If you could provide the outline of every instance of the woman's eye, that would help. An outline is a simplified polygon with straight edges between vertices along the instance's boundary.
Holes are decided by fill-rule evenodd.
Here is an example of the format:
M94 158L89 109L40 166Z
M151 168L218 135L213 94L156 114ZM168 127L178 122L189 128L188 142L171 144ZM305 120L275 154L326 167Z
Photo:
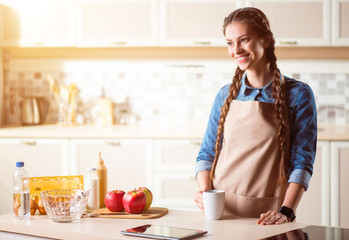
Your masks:
M242 38L244 39L241 39L242 44L243 42L247 42L249 40L246 38Z

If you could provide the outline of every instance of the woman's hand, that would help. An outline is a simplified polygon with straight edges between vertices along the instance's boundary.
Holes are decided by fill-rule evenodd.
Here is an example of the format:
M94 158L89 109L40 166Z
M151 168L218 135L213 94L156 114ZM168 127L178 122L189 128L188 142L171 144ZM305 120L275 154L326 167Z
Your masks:
M277 211L271 211L271 210L269 211L261 214L259 220L258 218L257 224L266 225L280 224L289 222L288 218L284 215L280 213Z
M203 202L203 192L207 190L208 189L203 189L205 190L198 191L195 196L194 200L199 208L202 210L204 209Z
M285 198L283 203L282 206L286 206L292 209L296 209L300 201L305 189L304 186L300 185L301 184L291 182L288 185ZM258 224L265 225L280 224L285 223L291 221L286 216L276 211L269 211L261 214L260 217L257 222Z
M204 209L203 202L203 192L207 190L210 190L211 188L210 172L208 171L202 171L197 174L197 181L199 189L199 190L195 195L194 201L195 201L198 207L202 210Z

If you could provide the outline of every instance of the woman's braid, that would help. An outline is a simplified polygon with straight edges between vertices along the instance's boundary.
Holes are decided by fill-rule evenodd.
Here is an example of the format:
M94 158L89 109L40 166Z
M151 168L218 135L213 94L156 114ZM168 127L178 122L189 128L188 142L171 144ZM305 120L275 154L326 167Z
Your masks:
M244 72L242 71L237 67L234 75L232 84L230 85L229 92L227 99L226 98L224 105L221 107L221 111L220 118L217 130L217 139L215 145L215 156L212 167L210 175L211 179L215 178L214 177L215 168L219 157L222 146L223 141L223 137L224 125L226 117L230 107L230 103L236 98L239 92L239 90L241 86L241 79Z

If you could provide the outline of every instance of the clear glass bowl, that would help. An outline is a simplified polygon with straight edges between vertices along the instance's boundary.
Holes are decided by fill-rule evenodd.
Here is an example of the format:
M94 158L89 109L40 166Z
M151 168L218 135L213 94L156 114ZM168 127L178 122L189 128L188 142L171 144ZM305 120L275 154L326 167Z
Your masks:
M89 191L77 190L78 189L70 190L58 189L56 190L50 190L41 192L42 200L43 198L44 207L49 217L55 222L70 222L75 221L80 219L85 209L86 204L88 199Z

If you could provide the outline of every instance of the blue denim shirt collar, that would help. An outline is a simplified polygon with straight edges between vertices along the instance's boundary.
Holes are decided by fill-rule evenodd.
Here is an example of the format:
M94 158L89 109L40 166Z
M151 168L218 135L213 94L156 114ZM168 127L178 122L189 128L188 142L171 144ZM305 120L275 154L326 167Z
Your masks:
M272 91L272 84L273 80L270 81L267 85L262 88L255 88L251 87L246 84L246 72L241 79L242 84L240 90L240 95L243 95L240 97L243 97L250 96L253 91L259 90L261 95L263 96L263 98L267 99L271 102L273 102Z

